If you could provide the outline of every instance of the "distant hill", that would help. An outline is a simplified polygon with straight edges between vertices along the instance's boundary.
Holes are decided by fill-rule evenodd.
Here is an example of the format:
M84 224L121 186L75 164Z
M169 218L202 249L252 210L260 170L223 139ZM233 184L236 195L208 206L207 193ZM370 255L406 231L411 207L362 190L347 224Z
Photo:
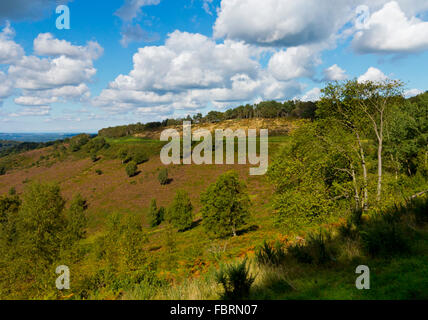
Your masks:
M0 140L4 140L10 142L10 141L27 142L46 142L60 140L74 136L78 134L68 133L0 133Z

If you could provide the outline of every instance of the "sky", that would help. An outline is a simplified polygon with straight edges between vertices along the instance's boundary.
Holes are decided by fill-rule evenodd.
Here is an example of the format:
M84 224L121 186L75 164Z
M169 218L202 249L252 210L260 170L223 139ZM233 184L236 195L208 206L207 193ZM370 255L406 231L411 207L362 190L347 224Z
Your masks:
M428 1L424 0L262 0L71 0L16 0L0 2L0 132L97 132L100 128L139 122L143 123L216 110L222 111L243 104L271 100L283 101L292 99L317 100L327 82L351 79L378 81L389 79L399 79L405 83L405 96L412 96L428 90ZM58 27L57 20L64 25L64 11L55 12L58 5L66 5L69 12L70 29Z

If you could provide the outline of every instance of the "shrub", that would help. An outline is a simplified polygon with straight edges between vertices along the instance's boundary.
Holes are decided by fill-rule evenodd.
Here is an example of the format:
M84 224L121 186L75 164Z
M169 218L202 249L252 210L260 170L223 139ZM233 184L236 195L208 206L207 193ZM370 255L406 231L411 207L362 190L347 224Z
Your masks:
M1 168L0 166L0 176L7 174L6 173L6 168L2 166Z
M160 225L164 220L164 214L165 210L163 207L157 208L157 204L155 199L152 199L151 202L149 210L149 216L151 227L155 227Z
M146 152L138 149L131 152L130 156L134 162L138 163L136 164L141 164L148 161L149 159L149 158Z
M275 266L281 264L283 261L286 255L282 244L278 241L277 240L273 246L265 241L261 247L257 250L255 254L256 260L259 265L270 265Z
M210 185L206 191L201 194L201 202L202 206L201 210L203 217L203 222L207 231L212 233L221 237L237 235L237 229L246 223L250 215L249 208L250 204L250 200L244 183L240 181L237 172L231 171L220 176L216 183Z
M137 165L133 160L126 165L125 169L128 176L128 177L132 177L136 175L138 169Z
M333 253L331 248L329 247L329 243L331 239L331 235L325 231L321 230L317 233L313 233L309 234L308 238L305 244L296 244L292 246L288 249L289 253L301 263L313 263L319 265L324 264L328 262L333 260L332 257Z
M70 148L72 152L76 152L78 151L85 145L90 141L90 136L86 134L81 134L71 138L70 143Z
M168 219L170 223L176 227L181 231L183 231L191 227L193 222L193 206L190 200L188 193L182 190L178 190L174 199L168 211Z
M97 173L95 174L102 175L103 173L103 171L99 169L98 168L95 172Z
M254 283L255 277L250 275L249 267L247 264L247 258L241 262L236 264L232 264L227 266L223 266L217 274L216 277L217 282L222 285L224 291L222 295L222 299L227 300L238 300L248 298L252 284Z
M169 180L168 175L168 170L166 168L162 168L159 173L158 176L158 180L161 185L165 185L168 184Z
M96 154L94 152L92 155L91 153L91 158L92 162L97 162L98 160L98 158Z
M360 233L363 247L370 256L388 256L403 253L410 249L410 239L407 234L409 230L403 224L392 221L388 221L385 217L380 217L374 219L364 227Z

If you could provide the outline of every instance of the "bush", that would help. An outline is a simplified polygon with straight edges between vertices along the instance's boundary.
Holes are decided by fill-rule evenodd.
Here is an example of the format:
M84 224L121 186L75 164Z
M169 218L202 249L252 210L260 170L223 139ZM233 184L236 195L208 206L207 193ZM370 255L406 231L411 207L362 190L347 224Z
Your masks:
M0 166L0 176L7 174L6 173L6 168L2 166L1 168Z
M305 244L296 244L292 246L288 249L289 253L301 263L313 263L319 265L324 264L328 262L333 260L333 253L329 245L331 239L331 235L325 231L321 230L317 233L313 233L309 234L308 238Z
M255 254L256 260L259 265L267 265L276 266L281 264L284 260L286 255L282 244L277 240L273 246L265 241L261 247L257 250Z
M95 174L102 175L103 173L103 171L99 169L98 168L95 172L97 173Z
M374 219L364 227L360 233L363 247L370 256L389 256L406 252L410 249L410 238L407 233L409 232L408 228L403 225L403 224L388 220L383 217Z
M92 162L97 162L98 160L98 158L96 154L94 152L92 155L91 153L91 158Z
M181 231L188 229L192 226L193 220L193 206L190 200L188 193L182 190L178 190L174 199L168 211L168 218L169 222Z
M136 175L137 173L138 168L136 163L133 160L126 165L125 169L128 176L128 177L132 177Z
M217 282L222 285L224 291L222 295L222 299L227 300L239 300L243 299L248 298L252 284L254 283L255 277L250 275L249 267L247 264L247 258L240 263L232 264L227 266L223 266L217 274L216 277Z
M162 168L159 173L158 176L158 180L161 185L165 185L168 184L169 180L168 175L168 170L166 168Z
M141 164L146 162L150 159L149 158L145 151L137 149L131 152L130 156L134 162L138 163L136 164Z

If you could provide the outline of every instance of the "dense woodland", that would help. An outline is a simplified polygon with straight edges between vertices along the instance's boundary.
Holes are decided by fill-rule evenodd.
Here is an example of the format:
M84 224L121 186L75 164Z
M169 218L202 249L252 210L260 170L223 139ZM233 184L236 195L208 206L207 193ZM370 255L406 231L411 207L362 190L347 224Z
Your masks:
M85 195L76 195L70 203L65 202L57 185L32 183L22 195L12 189L0 198L0 298L65 298L49 284L55 279L55 266L65 264L78 270L69 299L131 298L142 299L167 298L185 298L189 286L202 298L245 299L296 298L320 298L315 276L322 282L338 281L334 290L325 285L324 290L337 298L427 298L428 200L428 92L409 99L403 98L403 85L396 80L381 83L349 81L327 84L318 103L288 102L266 102L253 106L243 106L223 112L210 112L204 117L197 115L190 120L197 122L214 122L226 119L291 117L306 119L289 136L286 144L271 158L267 179L276 191L268 204L273 228L295 235L305 230L304 238L287 239L246 244L256 249L253 256L226 265L220 255L215 256L215 268L203 277L192 278L180 283L161 276L164 271L159 267L174 269L175 264L161 264L157 257L143 248L153 232L165 232L165 258L177 254L177 234L184 235L195 228L203 228L206 239L239 239L251 216L258 213L251 210L252 195L236 172L226 172L200 194L201 226L195 225L195 208L186 192L180 189L168 207L158 207L154 198L148 210L151 221L151 230L144 229L136 216L110 213L100 233L88 242ZM155 124L139 124L100 130L99 137L80 135L55 146L58 152L79 154L98 162L98 155L109 155L120 159L130 179L137 174L138 166L153 156L148 152L122 147L116 150L106 139L134 134L152 128L180 123L181 119ZM381 289L363 293L355 293L348 284L354 281L336 276L354 268L360 263L368 263L385 271ZM393 287L388 280L398 270L405 273L398 275L401 287ZM169 186L167 169L159 172L159 184Z

